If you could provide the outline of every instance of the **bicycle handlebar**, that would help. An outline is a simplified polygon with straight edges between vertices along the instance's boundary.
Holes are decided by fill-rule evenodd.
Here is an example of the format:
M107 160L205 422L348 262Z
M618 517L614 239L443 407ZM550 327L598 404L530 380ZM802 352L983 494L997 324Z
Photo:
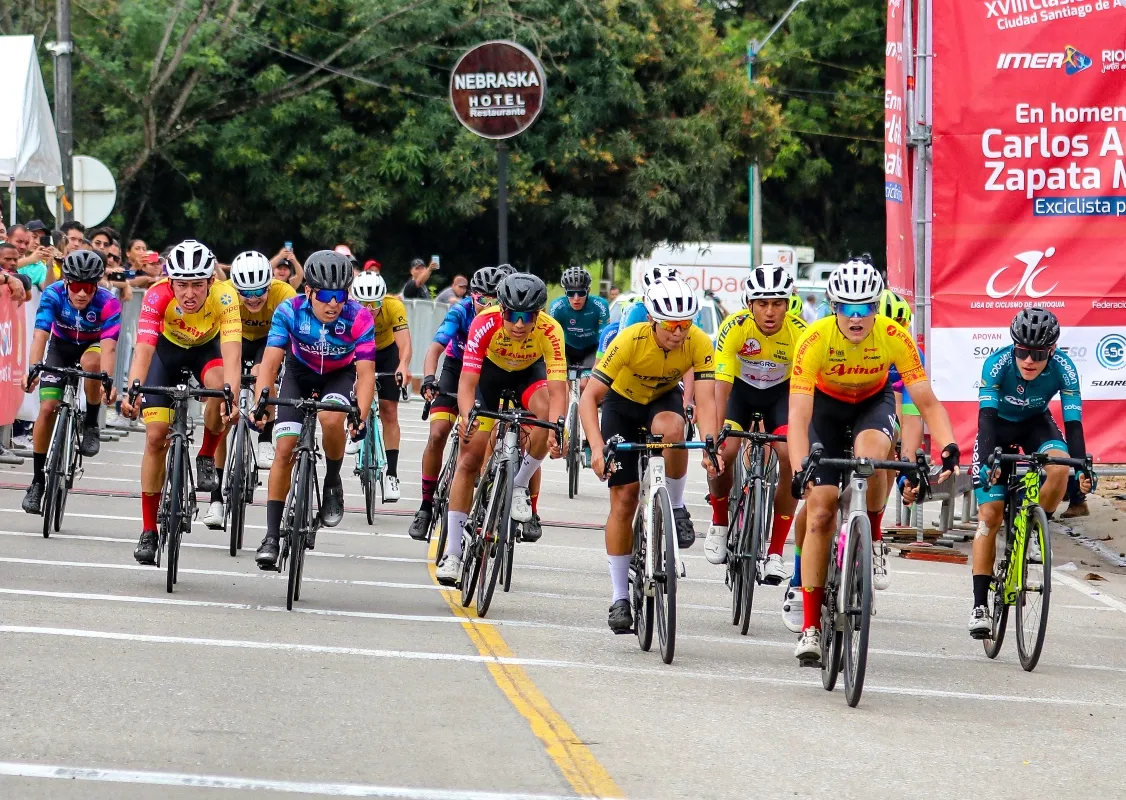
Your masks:
M225 384L222 389L191 388L186 383L175 386L144 386L136 378L128 390L129 404L134 404L139 394L158 394L167 396L172 398L174 402L185 402L189 399L220 398L224 400L225 412L228 417L232 412L233 404L233 394L229 384Z
M396 379L396 384L400 390L401 399L406 400L408 395L407 390L402 372L397 371L393 372L376 373L375 378L377 379L385 377L392 377Z
M734 438L754 441L762 444L776 442L785 442L788 438L784 435L772 434L756 431L737 431L733 429L730 424L725 424L716 441L716 447L721 448L727 438Z
M53 374L63 378L86 379L95 380L101 383L107 395L111 393L113 385L113 379L107 372L88 372L79 368L57 367L40 362L29 368L28 377L28 383L38 378L41 373Z
M251 413L251 417L256 421L260 421L265 415L267 406L283 406L295 408L304 415L314 415L320 411L337 412L346 412L350 423L358 430L360 426L360 411L355 398L351 398L351 404L347 406L334 402L327 402L311 398L288 399L284 398L270 398L268 387L262 391L257 403ZM363 437L361 436L352 437L354 442Z
M822 444L816 444L811 450L801 473L801 486L807 485L811 480L818 467L822 466L831 468L858 472L864 477L868 477L877 470L889 470L904 473L909 481L920 489L917 502L923 502L930 494L929 465L925 452L921 449L916 450L916 458L914 462L903 460L886 460L863 458L826 458L823 454L824 450Z
M637 443L625 442L621 435L614 435L606 444L604 451L604 477L609 475L615 462L614 456L619 452L627 452L657 450L706 450L716 472L720 472L716 453L717 445L710 435L703 441L667 442L656 441Z
M1092 492L1097 486L1097 476L1093 468L1093 456L1088 453L1084 459L1051 456L1044 453L1020 454L1006 454L1001 447L996 447L986 460L987 475L986 480L988 487L993 485L990 477L996 465L1008 463L1013 464L1020 463L1033 464L1039 467L1054 465L1070 467L1077 471L1081 470L1085 472L1092 481Z

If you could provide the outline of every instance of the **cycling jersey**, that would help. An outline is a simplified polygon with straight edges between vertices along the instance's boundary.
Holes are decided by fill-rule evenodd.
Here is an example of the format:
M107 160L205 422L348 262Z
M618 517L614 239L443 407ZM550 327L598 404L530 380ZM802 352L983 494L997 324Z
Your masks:
M451 358L460 361L463 357L466 339L472 322L476 314L475 307L471 298L465 298L452 304L434 336L434 342L445 346L445 354L447 359Z
M121 305L119 301L109 289L99 286L86 308L79 310L72 305L64 280L52 284L43 291L34 324L36 330L48 331L54 336L69 343L89 345L105 339L117 340L120 332Z
M524 339L518 341L511 338L504 329L502 313L498 305L484 310L475 317L470 327L464 351L463 372L480 374L485 359L508 372L514 372L529 367L542 357L545 363L547 380L566 381L566 369L563 332L558 322L545 312L540 311L532 329Z
M606 350L616 336L620 329L621 320L609 324L603 328L602 333L600 334L598 346L596 353L596 361L601 359Z
M595 367L593 375L618 395L642 405L649 403L677 387L684 374L691 370L695 371L696 380L714 380L715 361L712 343L709 337L696 326L689 327L688 334L681 346L671 351L666 351L657 343L653 329L648 323L639 323L620 331L607 352Z
M919 353L909 333L888 317L876 315L873 327L868 336L857 345L849 341L838 327L837 319L835 315L814 322L798 341L792 370L791 393L813 395L816 390L841 401L857 403L880 393L888 383L889 368L896 365L905 387L921 382L927 377L921 363Z
M605 299L600 296L588 294L583 308L577 311L571 307L569 299L566 295L557 298L550 307L549 313L563 328L566 345L577 350L585 350L597 347L601 327L606 324L609 318L609 306Z
M175 298L171 282L166 277L154 284L145 293L138 322L137 342L156 345L160 336L173 344L186 349L205 344L218 336L221 343L241 342L242 330L238 297L232 286L224 282L213 281L201 309L191 313L185 312Z
M1057 349L1041 374L1031 381L1023 379L1013 357L1013 346L1011 345L993 353L984 361L979 399L979 407L997 409L998 415L1003 420L1020 422L1041 415L1046 411L1050 400L1058 393L1061 401L1064 422L1081 421L1082 406L1078 371L1069 357Z
M744 309L727 317L721 325L716 344L716 379L731 383L737 378L756 389L767 389L789 379L793 361L795 345L806 328L804 321L787 314L779 331L770 336L763 334L758 327L750 310Z
M374 322L370 311L355 300L349 299L342 308L339 317L331 322L321 322L314 314L311 301L304 296L298 296L283 303L275 312L266 345L286 349L300 363L314 372L324 374L345 368L357 360L374 361L376 350L374 335Z
M262 308L254 312L249 311L243 303L239 303L242 328L242 339L249 341L259 341L267 337L274 313L281 303L296 296L296 291L292 286L285 282L273 279L266 295L266 301ZM237 289L231 280L226 282L237 295Z
M390 347L394 342L394 333L409 328L405 306L399 298L388 295L383 299L382 304L377 310L372 303L363 302L362 305L369 309L373 317L374 322L375 340L377 350L382 350Z

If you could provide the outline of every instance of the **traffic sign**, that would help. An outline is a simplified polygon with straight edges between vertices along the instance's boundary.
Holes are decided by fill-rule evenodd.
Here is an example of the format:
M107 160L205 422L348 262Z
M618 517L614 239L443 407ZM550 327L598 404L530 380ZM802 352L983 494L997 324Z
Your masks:
M98 225L108 218L112 212L116 201L116 183L112 173L104 163L92 157L79 155L73 158L73 195L74 219L89 227ZM55 216L57 207L56 187L47 186L45 190L48 209Z

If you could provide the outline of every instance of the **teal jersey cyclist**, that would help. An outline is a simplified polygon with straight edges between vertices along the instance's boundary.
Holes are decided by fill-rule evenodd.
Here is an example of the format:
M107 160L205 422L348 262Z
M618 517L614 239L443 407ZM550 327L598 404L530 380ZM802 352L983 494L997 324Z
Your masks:
M566 361L569 368L581 368L584 387L594 365L601 331L609 320L609 306L604 298L590 293L592 278L588 271L580 267L571 267L564 271L560 281L566 294L552 302L548 312L562 327L564 334Z

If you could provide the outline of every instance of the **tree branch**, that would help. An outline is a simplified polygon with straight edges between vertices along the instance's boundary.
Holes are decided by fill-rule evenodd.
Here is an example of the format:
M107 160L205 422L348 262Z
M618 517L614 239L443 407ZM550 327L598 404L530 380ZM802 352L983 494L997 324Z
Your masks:
M169 80L182 61L198 29L207 18L214 6L217 0L202 0L199 11L188 27L181 36L176 51L156 82L149 87L148 95L153 98Z
M149 85L150 91L157 78L159 69L174 31L175 25L183 9L186 4L186 0L178 0L177 6L173 11L166 26L164 33L156 54L153 60L150 72Z

